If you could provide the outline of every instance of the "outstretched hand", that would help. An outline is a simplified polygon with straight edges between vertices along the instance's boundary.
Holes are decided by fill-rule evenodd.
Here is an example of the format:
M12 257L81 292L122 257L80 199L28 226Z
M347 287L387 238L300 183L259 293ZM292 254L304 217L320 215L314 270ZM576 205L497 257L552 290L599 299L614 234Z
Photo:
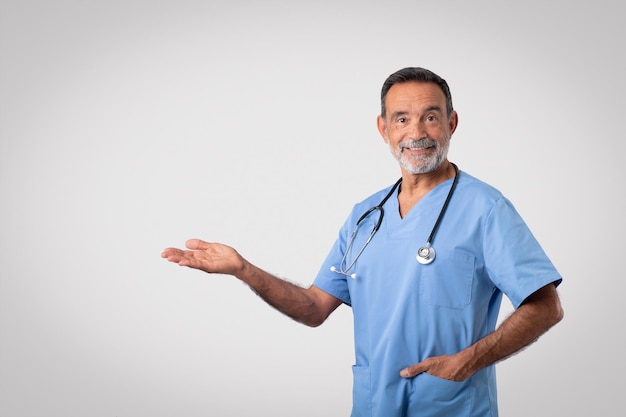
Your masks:
M244 269L245 265L245 261L241 255L233 248L219 243L210 243L197 239L189 239L185 245L188 250L184 250L176 248L168 248L163 251L161 256L169 261L179 265L201 270L208 273L219 273L223 274L236 275Z

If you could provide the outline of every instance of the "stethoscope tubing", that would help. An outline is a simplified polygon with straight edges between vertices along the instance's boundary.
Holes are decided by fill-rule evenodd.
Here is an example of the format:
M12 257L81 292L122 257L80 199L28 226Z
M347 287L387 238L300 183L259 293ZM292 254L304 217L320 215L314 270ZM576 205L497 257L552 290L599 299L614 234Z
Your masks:
M352 234L341 261L339 269L333 266L329 269L334 272L339 273L352 278L356 278L356 274L349 272L352 268L382 224L384 213L383 206L402 182L402 178L399 178L387 194L378 205L372 207L360 216L356 223L355 228ZM455 171L455 175L450 189L429 236L425 244L418 249L416 257L417 261L421 264L430 264L435 259L435 251L432 245L433 240L447 209L459 179L459 170L456 164L451 163ZM381 211L379 218L366 241L349 265L345 267L347 255L352 247L358 230L361 223L372 213L377 210Z

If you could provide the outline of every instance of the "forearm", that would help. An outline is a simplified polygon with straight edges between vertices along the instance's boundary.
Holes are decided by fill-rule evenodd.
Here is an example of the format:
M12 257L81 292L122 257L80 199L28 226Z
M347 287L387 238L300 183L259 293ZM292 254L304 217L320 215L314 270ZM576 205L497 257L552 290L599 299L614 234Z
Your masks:
M563 314L555 287L551 283L535 293L513 313L493 332L458 354L464 359L463 373L470 375L483 368L513 355L534 342L544 333L562 319Z
M279 311L297 321L306 325L314 327L320 325L327 317L330 312L323 308L315 296L315 293L310 289L304 288L275 276L244 260L244 266L235 276L246 284L267 303Z
M234 248L218 243L211 243L196 239L191 239L186 242L187 251L176 248L166 248L160 256L179 265L196 269L212 274L217 273L235 276L246 284L270 305L297 321L310 326L319 326L342 301L313 286L307 289L298 286L269 274L247 261Z

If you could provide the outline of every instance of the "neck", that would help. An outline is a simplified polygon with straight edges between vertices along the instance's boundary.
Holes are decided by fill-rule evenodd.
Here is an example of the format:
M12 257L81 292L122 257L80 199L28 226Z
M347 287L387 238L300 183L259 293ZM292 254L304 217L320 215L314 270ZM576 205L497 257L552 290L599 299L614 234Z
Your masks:
M402 175L402 185L401 192L409 194L427 192L431 190L438 185L447 180L454 177L456 172L453 164L446 159L434 170L430 172L421 174L412 174L403 170Z
M431 172L420 174L411 174L403 170L402 175L402 182L398 197L401 217L404 217L418 201L435 187L440 184L455 176L456 172L454 166L446 159L441 165Z

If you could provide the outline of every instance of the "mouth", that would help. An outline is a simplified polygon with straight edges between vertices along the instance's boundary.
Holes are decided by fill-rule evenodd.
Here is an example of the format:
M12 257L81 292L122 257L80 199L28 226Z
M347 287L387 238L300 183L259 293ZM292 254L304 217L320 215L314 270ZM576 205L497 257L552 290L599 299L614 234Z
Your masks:
M428 149L437 147L437 142L433 140L429 139L421 139L419 140L408 140L400 143L399 146L401 150L420 151Z
M429 149L434 148L433 146L419 147L411 147L401 146L401 149L405 150L414 151L420 151Z
M419 154L424 153L429 150L437 148L437 142L427 139L422 139L418 141L408 141L399 145L401 152L407 151L411 153L415 153Z

